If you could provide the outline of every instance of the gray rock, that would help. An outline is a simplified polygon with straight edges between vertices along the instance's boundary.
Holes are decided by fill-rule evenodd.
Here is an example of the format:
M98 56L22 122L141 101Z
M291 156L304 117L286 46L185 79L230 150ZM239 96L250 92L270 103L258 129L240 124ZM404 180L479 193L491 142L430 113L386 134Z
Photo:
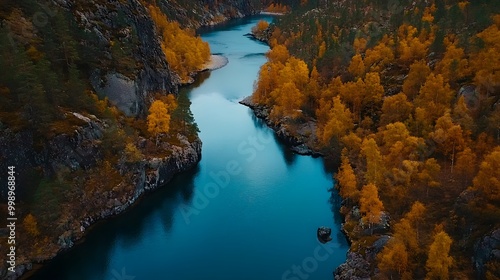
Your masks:
M474 246L474 254L472 258L473 264L477 274L478 279L484 278L485 270L486 272L485 266L489 261L493 260L500 261L500 229L496 229L489 234L480 239Z

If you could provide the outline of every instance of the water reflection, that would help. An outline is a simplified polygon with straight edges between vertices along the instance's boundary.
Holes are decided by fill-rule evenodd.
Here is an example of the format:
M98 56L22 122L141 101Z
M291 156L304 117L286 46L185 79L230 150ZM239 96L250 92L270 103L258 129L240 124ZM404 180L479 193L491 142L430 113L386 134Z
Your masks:
M147 195L136 205L121 215L96 224L90 228L83 244L78 244L71 250L56 257L29 279L39 280L56 279L103 279L106 272L113 268L109 268L109 259L117 242L125 249L132 248L142 241L151 223L159 216L165 232L169 232L172 228L175 213L181 203L189 202L193 198L194 180L199 172L199 166L176 176L165 186ZM94 278L99 274L101 278ZM89 271L88 267L93 267Z

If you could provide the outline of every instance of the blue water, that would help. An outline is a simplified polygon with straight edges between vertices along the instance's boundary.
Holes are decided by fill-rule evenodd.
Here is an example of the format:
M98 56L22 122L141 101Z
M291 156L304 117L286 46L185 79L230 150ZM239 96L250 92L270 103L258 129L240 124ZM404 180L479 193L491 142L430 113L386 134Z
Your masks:
M251 94L259 68L266 60L264 53L268 50L267 46L244 37L261 17L252 17L204 31L202 38L210 43L212 52L222 54L230 60L228 66L204 75L202 82L184 90L192 102L191 109L201 131L200 136L203 142L202 160L197 168L177 176L168 185L144 198L138 205L120 216L97 225L87 236L85 241L69 252L57 258L38 273L36 279L102 279L127 280L158 279L181 280L215 279L219 280L252 279L332 279L332 272L344 260L348 246L339 229L340 222L329 189L333 186L332 176L321 159L291 154L276 138L272 132L246 108L237 102ZM322 225L331 227L333 240L325 245L318 242L315 229Z

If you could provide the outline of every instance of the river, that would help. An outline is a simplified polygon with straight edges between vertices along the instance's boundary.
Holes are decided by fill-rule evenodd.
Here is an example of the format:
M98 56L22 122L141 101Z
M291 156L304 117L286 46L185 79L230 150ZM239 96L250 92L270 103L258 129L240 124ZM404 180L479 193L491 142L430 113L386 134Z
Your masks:
M251 94L259 68L266 60L267 46L243 36L262 18L273 20L268 15L237 20L202 32L202 38L210 43L212 52L224 55L229 59L228 65L212 72L203 74L197 83L183 90L182 94L187 94L192 103L191 108L199 128L203 146L202 159L197 168L178 175L166 186L148 195L136 206L115 218L98 224L89 232L83 243L56 258L37 273L32 279L63 279L152 280L157 279L180 280L211 280L332 279L332 271L344 261L348 245L341 232L336 203L331 199L332 175L321 159L296 155L288 151L261 120L255 118L250 109L239 104L238 101ZM315 230L320 226L331 226L333 240L323 246L317 239Z

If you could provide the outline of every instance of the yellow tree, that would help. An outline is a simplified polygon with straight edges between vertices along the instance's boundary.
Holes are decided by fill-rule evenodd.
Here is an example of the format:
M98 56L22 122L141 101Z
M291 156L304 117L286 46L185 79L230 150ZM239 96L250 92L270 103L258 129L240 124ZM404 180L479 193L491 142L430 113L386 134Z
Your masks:
M430 138L434 140L439 150L445 155L450 157L451 161L451 172L453 172L454 165L456 152L463 150L465 147L466 140L465 140L462 129L459 125L455 125L452 121L450 114L446 113L445 115L441 117L436 121L435 130L429 134Z
M481 192L488 201L500 201L500 147L496 147L490 154L486 155L482 163L481 163L479 171L473 181L473 188Z
M327 145L331 140L333 136L338 139L346 134L350 130L354 127L352 115L349 109L345 107L341 100L339 96L335 96L333 100L333 106L329 114L329 119L323 129L323 134L321 138L323 143L323 144Z
M435 72L442 74L445 79L450 82L454 82L467 76L470 72L467 59L464 51L462 48L458 47L454 44L449 44L444 55L443 59L438 62L435 69Z
M360 54L357 54L353 56L349 66L348 69L348 70L353 76L358 77L363 77L363 76L365 72L365 65L362 58Z
M371 71L376 72L380 71L389 63L393 62L394 58L394 52L392 48L394 43L392 39L391 40L386 34L379 43L374 47L370 49L366 50L365 56L364 63L367 69L367 71Z
M422 85L426 82L427 77L430 75L431 71L423 59L415 62L410 66L410 70L406 79L404 80L402 90L403 88L403 93L407 95L409 100L413 100L418 94Z
M147 118L148 124L148 130L152 135L156 136L157 143L158 145L159 136L164 133L168 133L170 128L170 116L167 105L161 100L157 100L152 103L149 109L149 114Z
M38 227L37 222L34 216L30 213L23 219L23 226L26 231L31 235L34 237L38 236L40 233Z
M372 224L380 222L383 209L384 209L382 201L379 199L378 190L375 184L370 183L362 187L361 191L360 204L360 210L362 217L363 222L367 223L371 226Z
M408 252L406 247L403 242L402 242L395 237L392 237L387 243L382 250L377 256L378 266L381 272L389 276L390 280L391 278L399 276L400 279L412 279L408 277L411 276L407 271L408 267Z
M439 187L440 185L438 177L441 170L441 166L440 166L435 158L430 158L425 161L423 168L419 173L418 176L421 185L426 187L426 195L428 195L429 187Z
M422 202L416 201L412 206L410 210L405 216L405 217L409 222L411 226L414 230L416 235L417 243L419 242L420 236L419 237L420 229L420 225L425 221L426 207L421 203Z
M381 154L378 146L376 142L372 137L368 139L364 139L362 144L361 151L362 155L365 157L367 165L365 175L365 181L368 183L373 183L379 185L381 185L384 180L384 171L385 171L383 158Z
M400 61L405 64L409 64L416 60L423 59L426 57L429 45L430 45L431 41L424 37L419 37L418 30L416 27L407 24L403 24L398 31L399 43L398 48L398 52L400 55Z
M339 188L339 192L341 196L349 201L350 200L356 201L359 195L359 191L357 187L357 180L354 172L348 158L346 156L342 156L342 162L338 173L336 174L335 179L337 180Z
M424 84L421 88L418 96L415 102L417 106L425 110L425 114L424 118L427 123L432 125L435 120L444 115L446 111L450 109L451 101L453 96L453 92L448 83L445 82L442 75L435 75L431 73Z
M274 63L279 62L283 64L285 64L288 59L290 55L287 48L283 45L275 45L267 54L267 56L270 62Z
M470 183L470 181L473 177L476 172L477 168L477 158L475 153L468 147L462 151L457 154L457 157L455 170L462 176L464 185Z
M450 248L452 243L452 239L442 230L434 235L434 240L429 249L426 265L427 272L426 279L449 279L449 268L453 262L453 258L449 254Z
M400 93L395 95L384 98L384 101L382 107L382 113L380 123L382 125L387 125L387 124L399 121L403 122L407 120L410 116L413 110L413 104L408 101L407 97L404 93Z
M458 124L465 130L470 131L468 132L473 132L474 128L474 121L470 114L470 111L467 106L465 102L464 96L462 94L458 100L455 106L454 105L452 116L454 121Z
M477 38L482 41L484 46L475 53L471 55L470 63L472 68L472 72L475 73L474 81L484 91L490 93L495 91L495 87L500 84L500 71L498 71L498 65L500 65L500 28L499 24L493 24L477 35Z
M276 96L276 103L271 112L270 117L271 119L276 121L281 118L286 116L294 119L299 117L303 114L301 108L305 101L305 97L302 92L301 93L293 82L285 82L281 87L276 89L273 91Z

